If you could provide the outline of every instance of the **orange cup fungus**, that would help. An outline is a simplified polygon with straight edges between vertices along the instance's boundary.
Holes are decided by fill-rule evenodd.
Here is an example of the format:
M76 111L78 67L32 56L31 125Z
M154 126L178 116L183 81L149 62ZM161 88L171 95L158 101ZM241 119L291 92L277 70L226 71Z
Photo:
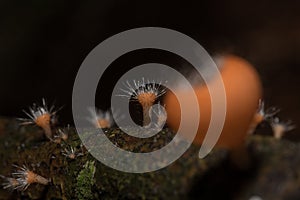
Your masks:
M243 59L232 55L222 57L219 68L226 93L226 101L227 108L224 126L220 137L216 145L231 150L241 149L239 148L244 145L244 141L258 105L259 100L262 94L262 87L260 79L256 71L253 66ZM193 142L195 144L200 144L202 143L209 125L211 116L211 101L208 89L206 85L201 85L193 87L198 100L200 113L200 120L197 134ZM167 122L169 126L175 130L178 129L180 122L180 108L179 103L176 97L172 92L168 92L165 98L166 110L168 115ZM179 95L183 94L187 97L193 94L194 91L178 90ZM214 86L217 79L212 78L209 84L211 88L217 91L219 89ZM186 138L191 138L188 132L184 134L188 137ZM193 119L189 119L191 122Z

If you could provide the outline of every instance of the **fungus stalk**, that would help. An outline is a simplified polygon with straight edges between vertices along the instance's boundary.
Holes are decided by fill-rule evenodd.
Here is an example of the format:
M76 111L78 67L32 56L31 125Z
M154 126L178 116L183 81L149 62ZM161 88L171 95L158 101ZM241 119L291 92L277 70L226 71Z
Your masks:
M47 179L37 174L32 171L30 171L27 167L23 165L23 167L15 166L19 169L14 173L11 174L14 176L18 183L19 185L14 189L18 189L23 191L27 189L30 184L36 183L44 185L48 185L50 181Z
M151 119L149 113L150 109L153 105L155 103L156 99L163 95L166 91L162 86L161 83L151 82L148 80L146 84L144 79L143 77L142 81L133 81L133 85L131 85L128 81L124 84L127 89L126 90L122 89L121 90L127 94L123 95L118 95L120 96L124 96L132 100L138 101L141 106L142 106L143 114L143 126L145 127L149 125L151 121Z
M153 93L143 93L139 95L138 94L137 100L138 98L138 102L141 104L143 111L143 126L145 126L149 125L151 121L149 113L151 107L154 103L156 99L156 95Z
M104 111L100 109L95 108L95 109L90 108L89 111L91 115L91 117L88 117L87 120L93 124L95 128L111 128L114 124L114 120L112 114L112 112L110 110Z
M275 118L271 121L271 125L273 132L273 136L277 139L281 139L284 135L285 133L290 131L296 128L296 126L292 124L292 121L290 121L284 122L279 120L279 118Z
M30 119L26 119L22 118L18 120L24 121L20 124L24 125L35 124L44 130L45 136L51 140L52 140L53 136L52 130L51 128L52 122L55 118L55 115L58 110L54 111L54 106L51 106L49 110L46 104L45 99L42 99L42 106L38 106L35 104L33 104L33 106L29 108L29 113L25 111L24 112L29 118Z
M265 109L265 105L263 100L259 100L259 103L258 108L254 116L249 128L248 133L249 135L253 134L259 124L263 122L263 121L270 120L277 114L280 110L275 107L271 107L267 109Z

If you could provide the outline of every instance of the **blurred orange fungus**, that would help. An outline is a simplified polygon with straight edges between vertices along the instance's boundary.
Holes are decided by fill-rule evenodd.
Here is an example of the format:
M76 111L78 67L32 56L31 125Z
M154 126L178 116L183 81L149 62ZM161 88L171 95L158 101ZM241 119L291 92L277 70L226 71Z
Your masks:
M240 151L241 147L244 146L244 141L248 130L257 108L259 100L262 94L262 88L260 79L256 71L253 66L243 59L233 55L223 56L219 68L226 92L227 108L225 123L220 137L217 143L217 146L226 148L235 151L235 150ZM211 102L209 93L206 85L205 85L195 87L195 92L198 100L200 112L200 120L197 134L193 142L196 144L201 144L204 138L210 122L211 114ZM180 121L180 107L177 99L173 93L169 91L165 98L166 110L168 115L167 122L170 127L176 130L178 129ZM187 97L185 101L189 101L188 96L192 95L193 91L179 90L178 93L183 94ZM211 88L217 91L219 89L215 86L216 79L213 79L208 83ZM190 133L185 133L188 139L191 138ZM189 119L190 122L195 119Z

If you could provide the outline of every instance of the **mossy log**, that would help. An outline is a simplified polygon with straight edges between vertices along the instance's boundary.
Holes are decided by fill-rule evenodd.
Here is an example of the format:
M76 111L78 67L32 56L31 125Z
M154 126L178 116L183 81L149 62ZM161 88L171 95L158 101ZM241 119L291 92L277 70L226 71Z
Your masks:
M187 199L191 190L197 180L204 175L206 171L217 166L225 160L227 156L226 150L215 150L208 156L202 160L198 158L199 147L193 146L179 159L169 166L163 169L149 173L137 174L121 172L108 167L97 161L85 150L81 146L81 141L73 128L68 129L68 140L59 144L52 142L45 137L42 129L32 126L20 126L16 120L0 118L0 157L1 163L0 174L4 176L9 177L15 170L14 164L20 166L25 165L31 170L40 175L51 180L49 185L32 184L24 191L8 191L0 188L0 199ZM117 143L122 148L126 150L137 151L147 151L148 148L153 148L153 140L155 140L155 148L161 148L170 141L174 135L170 130L165 129L155 136L148 139L140 140L134 140L116 127L115 129L107 129L105 133L113 143ZM69 146L71 146L77 151L83 151L83 155L78 156L74 159L68 158L62 154L63 149Z
M248 152L252 160L252 166L246 171L242 172L228 164L230 152L216 148L204 159L198 159L199 147L193 145L177 161L165 168L149 173L137 174L121 172L106 166L92 157L81 145L81 141L73 128L66 129L69 135L68 140L59 144L52 142L46 138L42 130L33 126L20 126L16 120L12 119L0 118L0 159L1 163L0 174L9 178L16 169L13 165L25 165L34 172L50 180L49 185L32 184L24 191L10 191L0 188L0 199L191 199L211 199L215 198L230 199L249 199L255 195L263 199L270 199L275 200L284 199L295 200L300 198L300 159L299 155L300 149L300 144L283 139L279 140L269 136L253 135L246 139ZM169 129L165 129L155 136L142 140L134 139L117 128L105 129L106 136L121 148L134 152L146 152L150 149L159 149L168 143L175 136ZM74 159L64 156L61 151L70 146L80 153Z

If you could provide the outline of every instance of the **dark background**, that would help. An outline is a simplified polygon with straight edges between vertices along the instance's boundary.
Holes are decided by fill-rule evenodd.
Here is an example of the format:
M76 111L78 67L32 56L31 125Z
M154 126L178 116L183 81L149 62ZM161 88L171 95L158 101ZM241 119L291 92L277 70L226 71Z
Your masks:
M0 5L0 115L15 117L25 117L21 110L44 98L51 102L55 100L57 106L65 105L64 109L60 113L62 123L72 123L71 100L73 84L78 69L84 59L91 50L103 40L119 32L133 28L147 26L156 26L174 29L190 36L195 39L212 55L220 53L233 53L243 57L252 63L256 68L261 76L265 91L265 97L267 104L277 106L282 109L283 119L293 119L296 124L300 124L299 68L300 64L300 1L260 1L256 0L236 1L231 0L221 1L184 1L174 0L170 1L154 0L150 1L132 0L67 1L61 0L42 0L21 1L1 0ZM150 61L154 57L144 54L138 54L122 61L128 65L132 65L142 62ZM106 96L96 102L100 108L105 109L108 105ZM121 63L114 71L123 71ZM111 87L108 83L107 90Z

